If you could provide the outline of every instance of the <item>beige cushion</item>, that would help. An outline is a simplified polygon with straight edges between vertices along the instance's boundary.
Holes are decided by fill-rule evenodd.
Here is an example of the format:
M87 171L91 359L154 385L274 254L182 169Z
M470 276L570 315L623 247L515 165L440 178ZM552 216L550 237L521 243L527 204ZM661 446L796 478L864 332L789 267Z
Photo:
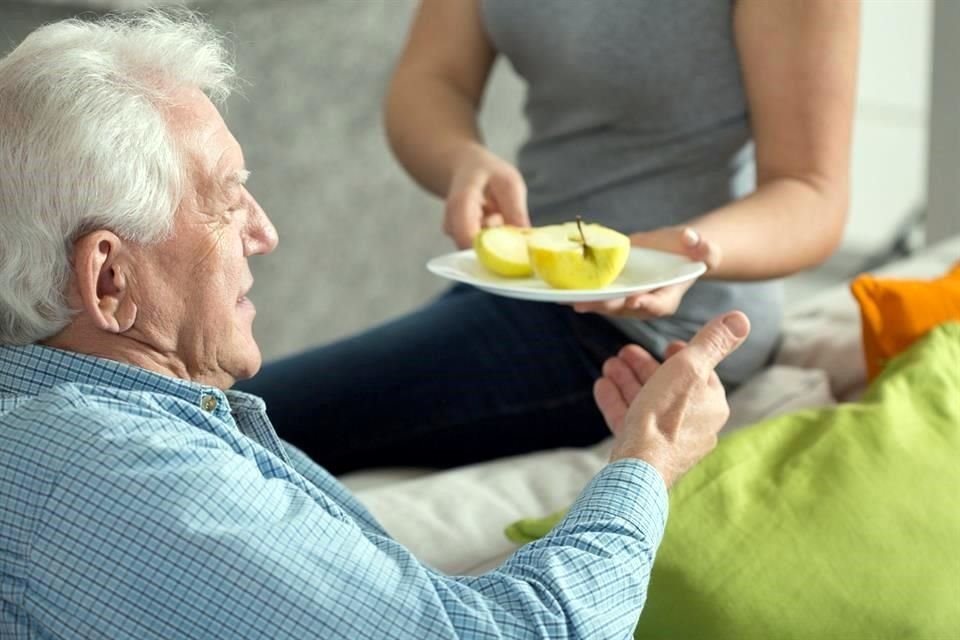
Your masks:
M606 464L612 443L609 439L593 447L581 449L563 449L503 459L436 473L421 469L400 469L350 474L341 478L396 539L410 548L417 557L438 569L450 574L475 574L496 566L512 552L515 547L503 535L504 527L517 519L548 514L569 506L589 480ZM776 365L742 386L730 396L731 414L727 429L736 429L769 417L802 408L832 404L827 376L822 372Z
M357 492L357 496L374 514L388 531L424 562L449 574L471 573L477 565L510 553L514 547L503 535L504 526L515 520L537 514L546 514L568 506L587 483L606 463L609 447L608 441L589 449L562 449L502 459L441 472ZM358 473L347 479L348 486L356 484Z
M745 383L727 398L731 409L730 418L721 435L725 435L737 430L765 419L802 409L832 405L836 403L830 388L830 378L826 371L778 365L774 365L763 371Z
M780 365L822 372L827 377L832 395L840 400L848 400L865 386L866 375L861 338L859 312L851 294L845 290L831 292L832 299L824 301L822 305L795 312L787 318L781 346L775 362Z

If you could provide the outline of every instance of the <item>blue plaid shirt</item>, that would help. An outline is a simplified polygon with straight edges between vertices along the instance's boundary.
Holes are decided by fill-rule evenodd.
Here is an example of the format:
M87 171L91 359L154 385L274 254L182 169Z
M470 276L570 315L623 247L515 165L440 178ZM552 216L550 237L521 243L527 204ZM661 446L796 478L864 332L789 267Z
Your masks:
M274 640L316 638L622 638L629 637L643 603L653 557L665 524L667 503L663 482L653 469L640 461L622 461L608 466L589 484L563 521L544 539L520 548L499 570L477 577L451 577L424 566L390 536L337 480L277 438L259 398L191 383L111 361L34 345L0 348L0 636L4 638L270 638Z

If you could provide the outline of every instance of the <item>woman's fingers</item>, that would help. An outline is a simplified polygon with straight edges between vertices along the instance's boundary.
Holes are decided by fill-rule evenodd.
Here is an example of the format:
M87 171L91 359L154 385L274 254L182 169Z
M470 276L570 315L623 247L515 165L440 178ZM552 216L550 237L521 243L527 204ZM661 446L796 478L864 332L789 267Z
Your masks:
M612 314L616 313L623 309L624 301L623 297L618 299L590 302L574 303L574 310L580 313L589 313Z
M644 319L667 316L675 312L684 294L689 287L691 283L678 284L622 298L594 302L574 303L574 310L581 313L596 313Z
M460 249L471 247L475 235L480 231L483 214L482 209L482 185L471 185L466 188L454 192L447 198L444 216L443 231L451 237Z
M684 253L692 260L703 262L707 265L708 269L714 269L719 265L721 258L721 253L719 248L716 244L702 238L698 232L691 227L685 227L681 233L681 237L684 248Z
M529 227L530 223L526 200L527 196L526 186L519 172L503 170L490 176L485 188L485 193L490 201L492 200L497 213L501 214L505 223L520 227Z
M487 214L485 211L485 216L482 222L482 226L485 228L489 228L503 226L505 223L504 219L502 215L498 213L493 213Z
M522 175L516 168L483 148L472 147L457 162L446 200L443 229L461 249L471 246L475 235L485 226L495 226L499 224L511 224L523 227L529 227L529 218L526 201L527 191Z

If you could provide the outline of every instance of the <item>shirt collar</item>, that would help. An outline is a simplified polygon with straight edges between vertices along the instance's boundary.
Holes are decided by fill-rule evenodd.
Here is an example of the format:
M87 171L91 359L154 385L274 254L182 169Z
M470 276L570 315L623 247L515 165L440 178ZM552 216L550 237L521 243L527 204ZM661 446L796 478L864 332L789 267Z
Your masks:
M237 391L229 391L225 393L220 389L153 372L143 368L103 358L35 344L18 346L0 346L0 391L20 395L36 395L58 384L71 383L105 386L124 390L149 392L172 396L203 406L204 399L212 395L226 408L231 404L245 410L264 410L263 399Z

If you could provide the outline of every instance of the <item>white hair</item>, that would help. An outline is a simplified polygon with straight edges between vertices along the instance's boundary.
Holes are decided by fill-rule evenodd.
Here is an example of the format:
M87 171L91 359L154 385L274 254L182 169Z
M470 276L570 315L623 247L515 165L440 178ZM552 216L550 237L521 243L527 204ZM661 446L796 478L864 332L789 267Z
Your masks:
M96 21L67 20L38 28L0 62L0 344L27 344L51 337L68 325L74 312L65 301L73 242L83 234L105 228L133 243L148 244L167 238L184 191L185 163L165 115L178 88L197 87L219 102L229 95L235 76L220 35L196 14L185 10L152 11L112 16Z

